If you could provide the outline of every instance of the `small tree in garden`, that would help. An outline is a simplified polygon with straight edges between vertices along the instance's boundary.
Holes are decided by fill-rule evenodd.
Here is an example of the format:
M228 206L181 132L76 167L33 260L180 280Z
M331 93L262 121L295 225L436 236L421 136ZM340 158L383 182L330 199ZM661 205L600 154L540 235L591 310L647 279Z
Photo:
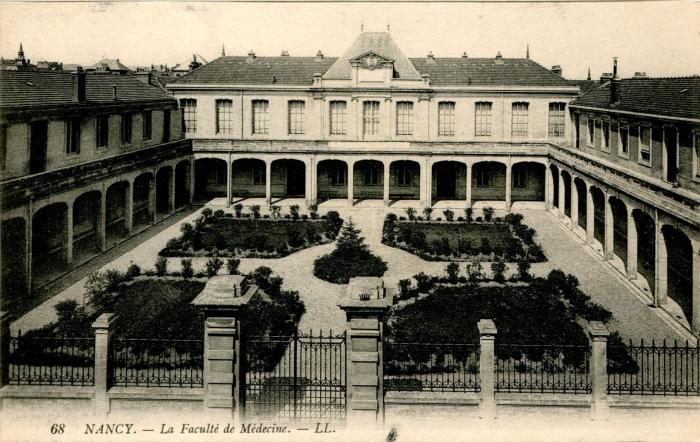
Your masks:
M193 226L189 223L183 223L180 227L180 231L182 235L181 238L183 242L186 242L191 240L194 230Z
M228 259L227 259L226 263L227 271L229 275L235 275L239 274L238 268L239 268L240 263L240 259L232 258Z
M473 220L473 208L471 207L469 207L465 209L465 212L466 222L472 222Z
M494 214L494 208L490 206L486 206L482 209L485 222L491 222L492 219Z
M308 208L311 219L317 219L318 217L318 204L314 203L310 204L309 204Z
M259 205L251 205L250 209L252 213L254 218L256 219L260 218L260 209L261 209Z
M493 275L493 280L499 283L503 283L506 281L505 276L506 264L500 259L491 263L491 268Z
M156 260L155 264L155 268L157 276L165 276L167 273L167 259L163 257L158 257Z
M141 268L136 264L132 262L131 263L127 270L124 276L128 279L132 279L137 276L141 275Z
M445 217L446 221L450 222L454 221L454 212L448 209L446 210L444 210L443 213Z
M402 279L398 281L399 292L399 296L402 298L407 298L410 292L412 284L411 279Z
M471 283L475 283L483 279L484 277L483 271L481 267L481 259L476 259L467 263L465 269L467 276L468 281Z
M290 214L293 220L298 220L300 216L299 213L299 205L295 204L290 206Z
M201 213L207 220L213 216L213 211L211 208L207 207L205 207L202 211Z
M414 221L416 216L416 209L411 207L409 207L405 209L407 216L410 221Z
M243 205L239 203L235 205L234 206L235 215L237 218L241 218L242 214Z
M458 282L459 274L460 269L458 264L454 262L450 262L446 267L446 274L447 272L449 282L454 284Z
M223 266L223 262L221 259L217 258L210 258L206 263L206 270L207 276L211 277L216 276L218 272L221 268Z
M270 205L271 217L271 218L276 219L277 219L281 218L280 207L281 206L273 205L271 207Z
M518 275L521 280L525 281L529 281L531 278L529 271L531 267L531 263L526 259L521 259L518 263L517 265L518 269Z
M487 256L491 254L492 250L490 243L488 239L489 238L481 237L480 253Z
M423 213L425 217L426 220L429 221L431 220L431 217L433 210L431 207L427 207L423 209Z
M194 275L194 271L192 265L192 260L190 259L182 259L181 262L181 274L183 278L190 278Z

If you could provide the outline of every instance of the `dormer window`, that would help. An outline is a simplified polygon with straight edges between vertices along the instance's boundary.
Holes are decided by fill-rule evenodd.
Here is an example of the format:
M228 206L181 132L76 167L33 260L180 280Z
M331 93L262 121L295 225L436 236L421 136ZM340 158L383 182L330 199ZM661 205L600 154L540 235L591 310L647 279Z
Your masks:
M353 71L353 76L357 83L388 83L395 75L393 60L376 53L370 51L354 58L350 60Z

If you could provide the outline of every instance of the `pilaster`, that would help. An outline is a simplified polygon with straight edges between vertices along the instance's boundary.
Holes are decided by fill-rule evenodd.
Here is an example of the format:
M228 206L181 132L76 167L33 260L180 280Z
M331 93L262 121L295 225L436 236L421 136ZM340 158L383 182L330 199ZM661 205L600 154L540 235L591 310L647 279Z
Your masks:
M106 212L107 208L106 195L106 190L103 182L102 191L100 197L100 208L98 216L97 225L97 239L100 250L103 253L106 249Z
M125 190L125 202L124 227L126 232L126 236L130 236L133 226L133 181L129 181L127 186Z
M68 201L67 204L66 236L67 236L66 247L66 261L69 265L73 260L73 211L74 201Z
M512 167L509 162L506 166L506 178L505 199L506 211L510 211L511 207L512 185Z
M465 179L466 183L466 206L471 208L472 204L472 164L466 164L466 175Z
M605 221L604 248L604 260L612 260L614 256L614 219L612 209L612 204L610 201L609 193L605 192L605 213L604 217Z
M595 208L590 185L586 182L586 236L588 244L594 244L595 242L594 226L595 218Z
M571 230L575 230L578 225L578 189L575 183L575 178L572 174L571 179L571 186L570 184L571 189L570 193L571 199L571 221L570 226Z
M658 215L658 211L655 209L655 291L654 304L658 306L666 304L667 290L667 252L665 240L662 230L661 222Z
M268 207L271 206L271 168L272 160L266 160L265 163L266 170L265 174L266 204Z
M348 204L351 208L354 204L354 161L348 159L347 163L348 173L347 186L347 190Z
M636 224L634 219L633 212L634 209L627 203L627 261L626 265L627 277L629 280L633 280L637 278L637 262L638 240Z
M388 207L390 203L390 161L384 161L383 187L383 199L384 205Z
M559 182L558 191L558 216L561 220L565 218L565 188L562 170L559 170L558 177L558 184Z

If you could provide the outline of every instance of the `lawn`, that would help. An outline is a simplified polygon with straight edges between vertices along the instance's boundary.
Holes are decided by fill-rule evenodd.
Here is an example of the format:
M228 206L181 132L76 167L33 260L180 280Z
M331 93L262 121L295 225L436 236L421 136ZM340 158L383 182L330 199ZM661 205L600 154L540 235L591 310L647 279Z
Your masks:
M506 241L513 236L507 224L501 223L497 224L493 223L469 223L443 222L422 222L418 223L403 223L400 228L405 231L406 228L410 228L414 232L424 232L427 243L431 244L436 240L442 240L443 237L447 237L452 248L457 249L460 240L466 241L470 241L472 245L479 246L482 238L487 238L493 248L502 248L506 246Z

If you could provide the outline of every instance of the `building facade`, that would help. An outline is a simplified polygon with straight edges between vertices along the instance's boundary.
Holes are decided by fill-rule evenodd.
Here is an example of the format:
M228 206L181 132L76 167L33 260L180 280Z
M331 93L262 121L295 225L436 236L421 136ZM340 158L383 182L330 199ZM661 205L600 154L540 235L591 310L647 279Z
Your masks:
M0 193L2 197L0 250L3 305L26 296L28 292L120 242L190 201L192 168L190 142L183 138L180 113L176 102L160 88L145 84L134 76L91 75L83 73L2 71L0 75Z

